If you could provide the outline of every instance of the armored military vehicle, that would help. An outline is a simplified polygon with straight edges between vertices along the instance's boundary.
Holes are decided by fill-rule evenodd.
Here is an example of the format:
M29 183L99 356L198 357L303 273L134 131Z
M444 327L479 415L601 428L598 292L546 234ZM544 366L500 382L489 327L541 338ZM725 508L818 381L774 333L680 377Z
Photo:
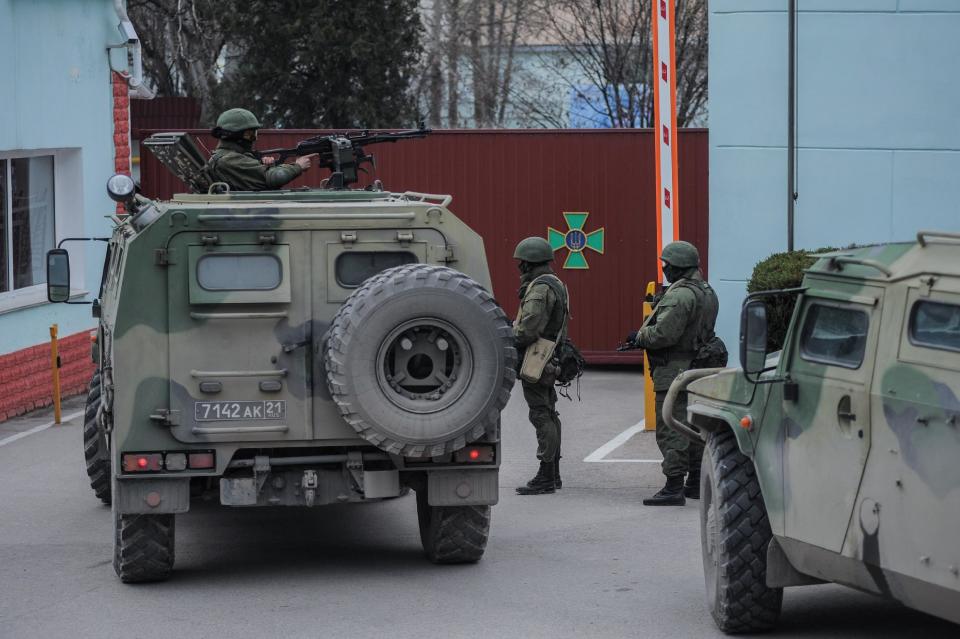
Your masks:
M112 506L115 531L113 568L125 583L166 579L173 567L175 515L189 511L192 499L216 494L223 506L311 506L373 502L415 491L421 538L426 555L436 563L475 562L481 558L488 538L491 506L497 502L500 455L499 417L515 380L516 355L510 323L490 293L491 285L482 239L450 211L451 196L382 191L378 182L368 189L350 189L342 171L335 188L254 192L199 192L175 195L170 201L152 201L135 194L132 180L122 175L110 179L108 192L128 209L107 240L102 282L92 311L99 319L94 357L98 369L90 388L84 432L87 467L95 494ZM186 135L156 137L147 145L188 184L212 187L202 180L202 157ZM48 253L48 297L70 303L69 255L60 247ZM356 142L340 135L335 146L340 158Z
M825 254L807 271L800 290L752 293L742 306L740 369L689 371L676 380L667 397L663 415L676 431L707 440L701 479L702 548L708 605L719 628L729 633L770 629L779 617L784 586L833 582L894 599L904 605L960 623L960 424L960 234L920 232L916 243L890 244ZM782 351L767 353L767 300L782 294L799 296ZM673 401L685 389L688 393L688 424L670 419Z

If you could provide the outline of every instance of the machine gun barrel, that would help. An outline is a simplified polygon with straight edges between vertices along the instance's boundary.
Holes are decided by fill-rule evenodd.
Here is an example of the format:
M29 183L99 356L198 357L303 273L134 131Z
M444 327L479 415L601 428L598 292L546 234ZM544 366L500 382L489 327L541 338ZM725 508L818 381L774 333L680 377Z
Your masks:
M426 137L433 129L420 128L411 130L370 134L368 131L335 133L320 135L302 140L295 147L270 149L259 152L263 156L276 156L276 163L281 163L286 157L317 154L321 156L319 163L325 167L324 156L332 153L336 141L347 141L356 149L370 144L391 143L400 140Z

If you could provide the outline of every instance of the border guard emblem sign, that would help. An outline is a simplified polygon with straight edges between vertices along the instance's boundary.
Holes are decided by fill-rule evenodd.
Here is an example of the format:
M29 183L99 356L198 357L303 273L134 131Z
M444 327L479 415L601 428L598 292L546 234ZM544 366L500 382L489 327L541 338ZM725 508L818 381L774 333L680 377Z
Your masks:
M589 212L563 212L567 227L567 231L563 232L548 226L548 241L555 252L563 248L569 251L563 265L563 269L588 269L589 265L584 251L588 249L599 254L604 254L604 240L605 232L603 228L588 233L584 231Z

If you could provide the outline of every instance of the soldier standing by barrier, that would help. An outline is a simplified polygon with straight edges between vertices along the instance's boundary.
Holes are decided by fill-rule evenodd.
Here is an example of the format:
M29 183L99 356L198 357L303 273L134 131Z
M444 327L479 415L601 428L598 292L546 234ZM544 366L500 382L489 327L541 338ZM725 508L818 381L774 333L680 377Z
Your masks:
M529 408L529 418L536 431L538 445L537 454L540 464L537 474L525 485L517 488L517 493L523 495L550 494L562 486L559 470L561 435L561 424L556 407L558 397L554 385L557 374L556 367L551 362L553 351L548 344L560 342L565 335L569 312L569 301L567 289L550 266L554 253L548 242L541 237L529 237L517 244L514 256L519 262L521 307L515 322L516 344L521 365L521 380L524 396ZM539 352L542 359L542 371L531 373Z
M311 160L315 155L300 157L292 164L280 164L273 167L273 158L261 158L253 148L261 124L253 113L245 109L235 108L226 111L219 116L216 126L210 133L221 141L205 167L212 182L223 182L229 185L231 190L246 191L257 191L277 189L285 185L299 176L311 165Z
M699 268L700 260L697 248L688 242L678 241L665 246L661 255L664 277L671 284L641 328L627 336L627 343L647 351L656 399L656 440L664 458L662 469L666 479L665 487L651 497L643 500L644 505L683 505L686 497L699 500L700 465L703 452L702 444L691 442L665 425L661 414L664 399L672 381L681 373L690 369L703 345L714 342L714 329L719 304L715 292L703 278ZM678 396L673 413L679 419L686 417L686 392Z

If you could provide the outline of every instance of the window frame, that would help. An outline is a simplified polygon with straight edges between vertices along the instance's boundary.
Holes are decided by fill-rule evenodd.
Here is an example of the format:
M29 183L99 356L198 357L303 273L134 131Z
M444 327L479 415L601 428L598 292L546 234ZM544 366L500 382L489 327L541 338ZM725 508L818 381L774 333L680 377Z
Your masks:
M333 268L333 276L336 284L343 289L356 289L360 287L370 278L385 270L392 267L387 267L363 280L357 284L347 284L341 279L339 266L342 259L348 256L354 256L360 254L365 255L388 254L404 254L410 256L412 260L394 266L419 263L420 259L413 251L401 249L389 250L364 250L363 248L340 252L334 259Z
M192 244L188 245L188 297L190 305L210 304L214 305L229 304L290 304L291 298L290 244L259 245L248 243L240 243L232 244L226 243L210 246ZM199 282L197 269L200 261L206 256L212 254L237 255L257 254L274 256L279 262L281 271L280 285L273 289L211 290L203 288Z
M277 290L282 285L285 275L283 262L278 255L271 253L248 251L246 252L239 252L209 253L199 257L195 265L195 276L199 287L204 291L213 293L256 292L264 292ZM246 288L211 288L204 285L200 278L200 266L204 261L212 259L229 257L233 258L246 257L252 257L270 258L276 263L278 275L277 282L274 286L270 287Z
M797 352L803 361L826 366L830 366L855 371L860 370L864 364L870 332L870 326L871 320L870 313L862 309L839 304L827 303L814 298L810 303L806 305L802 323L797 338ZM859 359L856 365L810 355L805 345L810 336L807 332L808 325L811 321L813 310L818 307L833 309L858 314L866 318L866 329L863 340L865 345L859 355Z
M27 150L21 149L0 152L0 160L7 161L46 156L53 156L54 247L65 237L84 236L86 225L84 199L76 197L76 193L83 193L83 154L80 148L45 148ZM38 284L0 293L0 315L34 307L51 304L47 298L45 281ZM86 297L86 251L70 251L71 281L71 299ZM0 209L0 213L6 215L10 207L5 200ZM12 200L12 190L8 188L9 196ZM67 201L71 203L68 211L66 205Z
M910 306L907 325L906 336L912 346L918 348L929 349L951 353L960 353L960 347L955 348L947 346L921 341L916 338L914 329L916 317L920 307L923 304L928 304L948 307L960 310L960 305L938 300L930 299L915 299Z

